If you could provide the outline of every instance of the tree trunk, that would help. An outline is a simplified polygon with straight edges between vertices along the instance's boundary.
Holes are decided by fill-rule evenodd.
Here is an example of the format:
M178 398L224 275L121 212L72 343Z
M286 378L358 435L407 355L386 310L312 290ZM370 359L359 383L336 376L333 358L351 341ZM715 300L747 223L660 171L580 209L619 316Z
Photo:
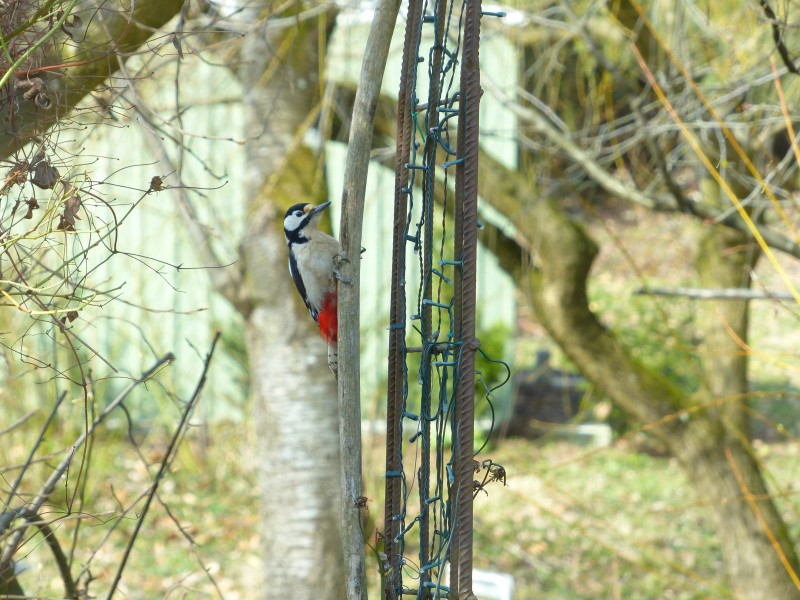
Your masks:
M704 383L704 396L710 407L691 420L680 445L676 445L673 450L686 468L700 498L712 502L724 559L726 575L736 594L745 598L799 598L798 588L788 576L787 567L798 573L798 562L785 525L769 495L748 438L747 414L743 406L749 390L747 373L748 355L743 345L747 344L749 304L746 300L718 300L699 303L699 324L702 340L701 358ZM713 289L750 286L750 273L761 251L746 235L719 225L702 226L696 264L702 287ZM704 196L709 200L717 187L709 178L704 181Z
M595 254L595 248L582 231L562 214L553 203L540 202L534 210L539 235L535 238L542 261L541 269L531 276L531 301L544 326L585 375L612 397L629 415L645 423L661 423L651 429L679 460L693 482L699 498L709 503L716 525L725 560L726 576L736 593L749 599L800 597L787 567L797 570L797 559L782 520L769 496L743 429L744 414L737 402L743 401L746 390L746 359L723 327L719 317L713 321L714 333L707 341L707 383L713 399L732 400L717 407L692 412L688 427L670 416L690 406L690 401L665 379L647 370L627 353L613 334L603 327L589 309L585 293L585 278ZM720 227L713 228L706 242L704 260L719 285L724 274L737 276L737 286L743 271L742 261L725 256L730 247L710 247L709 243L721 238L734 243L746 242L743 235ZM747 302L715 303L731 305L721 309L733 330L746 335ZM766 529L744 497L746 490L758 499L754 501L770 533Z
M262 538L265 565L263 598L281 600L289 597L300 600L336 599L344 597L343 560L339 523L339 446L336 389L324 355L325 346L319 336L308 334L306 327L286 327L298 318L292 297L295 291L274 278L261 280L271 281L274 297L283 299L268 305L259 303L247 320L246 331L258 443ZM274 262L268 252L283 252L282 244L274 244L265 238L260 256L251 250L248 260L262 258L266 268Z
M326 347L291 282L287 265L287 251L282 232L282 217L287 205L303 201L314 202L325 195L324 185L315 187L316 154L299 144L299 131L313 109L317 98L320 51L317 19L284 30L258 29L243 43L241 76L249 92L245 98L248 131L254 136L248 142L248 169L251 198L248 208L248 221L243 243L245 301L239 307L246 319L246 335L259 450L264 564L264 598L303 600L344 598L343 559L339 522L339 451L336 383L326 364Z
M68 118L75 106L88 94L103 84L119 67L118 57L122 59L137 52L157 31L181 10L185 0L121 0L110 7L105 1L82 2L72 13L79 13L87 24L86 29L75 36L75 43L46 45L15 70L31 77L40 77L45 83L44 91L55 105L47 111L39 110L31 99L0 103L0 158L9 157L28 143L41 138L56 123ZM13 51L21 55L33 40L23 35L11 41ZM49 70L38 70L44 66L70 63L69 69ZM19 12L25 18L12 25L19 26L29 15ZM13 78L6 89L9 94L13 88ZM18 6L17 11L26 10Z
M787 529L768 494L758 464L746 439L738 437L727 428L716 409L694 416L685 432L669 446L686 471L695 488L698 498L710 506L723 556L726 578L737 598L752 600L773 599L798 599L800 594L790 574L798 572L797 558L788 536ZM747 498L758 508L759 519Z
M537 195L523 175L507 170L486 156L482 156L480 177L482 197L516 224L525 241L522 245L535 249L535 269L528 269L525 256L506 250L498 255L501 266L514 275L544 327L586 377L610 396L625 413L642 423L669 447L689 476L700 498L709 503L725 558L726 577L736 593L748 599L800 598L789 569L797 570L797 559L783 522L770 498L744 432L744 418L740 404L746 391L746 357L721 323L725 322L746 340L747 312L745 302L717 302L707 323L705 345L712 350L704 363L708 393L702 398L690 398L662 375L648 370L638 362L589 309L585 286L598 247L552 200L533 200ZM741 285L752 258L729 253L748 242L746 236L719 226L707 230L699 266L706 286ZM746 499L747 489L769 530L768 534ZM709 399L734 400L703 410L694 410ZM674 416L682 412L690 417L687 424Z

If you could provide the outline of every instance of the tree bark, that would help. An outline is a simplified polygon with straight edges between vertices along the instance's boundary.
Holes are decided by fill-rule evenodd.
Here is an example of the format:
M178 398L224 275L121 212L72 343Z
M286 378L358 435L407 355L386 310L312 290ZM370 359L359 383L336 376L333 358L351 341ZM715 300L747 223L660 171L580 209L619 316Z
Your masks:
M244 42L241 77L249 91L245 98L248 130L253 137L248 144L248 171L252 193L248 208L248 222L243 243L245 301L238 306L245 317L252 391L259 444L259 476L262 493L262 521L265 598L307 600L344 598L343 558L339 522L339 451L336 383L327 366L326 348L292 285L287 268L287 251L282 232L282 216L287 205L326 196L324 186L315 186L316 155L300 144L298 134L318 99L319 48L318 19L287 30L256 29ZM321 24L329 28L333 16Z
M673 451L685 466L700 497L713 502L727 578L737 595L746 598L799 598L800 593L787 568L798 573L798 561L786 527L770 496L749 442L747 414L744 407L749 390L747 373L748 354L745 348L748 336L749 304L748 300L718 301L703 302L698 309L700 333L702 340L701 359L704 389L701 396L711 407L691 420L680 445L675 445ZM723 288L732 287L749 287L751 271L760 253L758 247L744 234L717 224L701 228L696 264L702 286ZM708 178L703 181L705 195L710 199L718 189L715 182Z

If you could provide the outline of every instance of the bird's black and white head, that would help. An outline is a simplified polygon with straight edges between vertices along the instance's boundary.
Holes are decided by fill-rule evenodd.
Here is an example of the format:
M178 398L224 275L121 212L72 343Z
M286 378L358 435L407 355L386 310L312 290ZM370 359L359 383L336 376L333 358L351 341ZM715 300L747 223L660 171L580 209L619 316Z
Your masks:
M307 242L311 231L316 230L323 211L332 203L326 202L319 205L304 203L297 204L289 208L286 213L284 219L284 233L287 244L291 247L293 244Z

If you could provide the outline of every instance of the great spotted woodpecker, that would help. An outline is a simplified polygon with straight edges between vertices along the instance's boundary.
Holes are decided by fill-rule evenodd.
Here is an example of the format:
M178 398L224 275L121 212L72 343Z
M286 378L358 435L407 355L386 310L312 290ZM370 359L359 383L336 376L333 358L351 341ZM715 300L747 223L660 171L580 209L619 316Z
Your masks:
M336 239L318 229L318 223L322 213L331 203L327 202L317 206L310 204L297 204L288 209L284 218L284 232L289 251L289 269L298 291L310 314L319 327L321 336L328 343L328 361L330 369L336 377L338 362L337 342L338 336L336 260L340 253L340 244Z

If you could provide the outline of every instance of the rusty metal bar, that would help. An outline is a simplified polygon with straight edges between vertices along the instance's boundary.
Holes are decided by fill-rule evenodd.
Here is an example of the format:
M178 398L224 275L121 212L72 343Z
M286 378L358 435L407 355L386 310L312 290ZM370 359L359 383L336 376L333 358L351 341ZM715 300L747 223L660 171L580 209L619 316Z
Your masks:
M459 114L458 157L462 159L457 166L457 192L460 196L462 239L460 294L460 350L458 386L456 396L456 416L454 481L453 526L454 536L451 540L451 579L450 598L460 600L475 599L472 588L473 535L474 423L474 389L475 355L480 343L475 336L476 304L478 153L479 131L479 105L482 92L480 82L479 56L481 0L466 0L460 91Z
M404 399L405 329L405 236L410 188L408 161L410 156L413 127L411 112L415 102L413 86L416 63L417 42L421 25L422 0L409 0L398 101L397 142L394 208L393 246L390 315L387 408L386 475L384 538L384 551L387 557L388 572L385 578L385 597L389 600L397 600L401 593L402 544L397 539L402 529L400 520L402 511L402 415Z

